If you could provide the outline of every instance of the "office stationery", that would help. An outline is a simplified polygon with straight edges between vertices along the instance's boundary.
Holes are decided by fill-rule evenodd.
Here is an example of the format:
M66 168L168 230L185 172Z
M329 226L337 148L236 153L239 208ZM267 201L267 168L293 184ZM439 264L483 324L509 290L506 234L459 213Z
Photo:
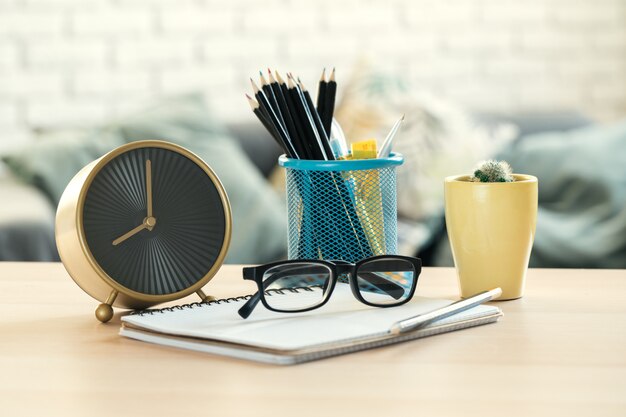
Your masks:
M331 138L329 142L330 142L331 151L333 155L334 159L340 159L344 157L347 153L346 151L345 153L343 148L342 150L342 145L340 140L336 138Z
M301 124L299 114L297 114L295 105L289 92L287 84L281 76L278 71L275 71L277 83L280 88L285 104L287 108L286 111L290 116L293 125L295 136L292 136L292 141L298 151L299 157L302 159L313 159L314 157L310 148L309 144L306 140L306 135L304 129Z
M377 145L375 139L370 139L367 140L360 141L351 143L351 153L353 159L372 159L377 157Z
M328 160L328 155L326 155L325 147L322 144L322 139L320 137L308 107L306 101L292 76L288 73L288 90L292 98L297 114L299 115L301 124L305 133L306 137L315 159L322 160Z
M320 79L318 83L318 91L316 103L316 107L322 121L326 120L325 119L325 106L327 83L325 77L326 68L324 68L321 75ZM331 137L330 132L326 129L327 135L329 138Z
M279 157L279 165L285 168L286 176L288 228L288 258L293 259L340 259L352 262L375 255L397 253L396 168L404 162L401 155L392 154L389 158L381 159L341 160L329 161L301 160L285 157ZM312 234L302 233L311 230Z
M387 246L382 242L389 237L382 234L382 217L375 226L364 213L364 203L356 199L352 179L337 171L325 170L318 172L314 167L311 172L304 172L293 181L293 198L325 197L324 203L320 206L313 202L302 204L294 226L298 237L297 249L290 253L290 257L306 258L358 260L377 254L386 253ZM277 71L268 70L269 84L261 72L262 90L251 80L256 101L247 98L254 113L283 149L288 157L297 160L333 161L338 158L346 160L347 154L345 138L339 136L332 146L329 138L332 128L325 128L323 119L302 81L289 72L286 83ZM336 88L333 69L326 91L318 94L318 104L323 104L325 115L330 110L329 126L332 126L332 110ZM333 225L333 229L325 232L319 226L324 224ZM361 153L361 157L370 157L370 153ZM323 71L321 82L325 83Z
M415 330L428 324L462 312L499 297L502 293L500 287L492 290L479 293L468 298L460 300L445 307L425 313L419 315L414 317L405 319L394 324L391 328L391 333L396 334L404 333Z
M253 88L254 94L269 123L274 127L279 136L278 136L283 148L287 154L297 158L299 157L298 152L296 151L284 126L279 120L275 110L270 104L264 92L258 88L254 80L250 79Z
M329 141L329 136L326 132L323 126L318 113L316 110L311 97L309 93L304 86L302 82L298 78L298 84L302 92L307 108L313 119L315 126L320 138L322 147L324 148L324 153L328 160L333 160L335 159L330 146Z
M335 139L338 141L339 147L341 151L341 156L344 157L348 155L349 153L348 147L345 135L341 126L334 118L333 120L331 130L331 140Z
M299 140L299 135L293 120L293 117L289 111L289 107L279 84L269 68L268 72L270 80L270 85L280 111L282 115L282 120L285 125L288 134L294 147L299 155L306 157L307 153Z
M263 74L260 70L259 73L261 83L261 87L268 101L271 105L271 107L277 115L279 120L283 126L286 126L285 121L280 108L278 104L278 97L276 96L274 91L270 84L269 85Z
M378 152L378 157L383 157L381 158L387 157L390 155L392 148L393 140L395 136L398 131L401 124L404 121L405 117L403 114L402 116L394 125L386 137Z
M431 324L420 330L399 335L391 334L391 325L402 319L424 313L451 304L449 300L414 297L410 302L398 307L383 309L376 309L362 304L353 297L347 284L338 283L332 299L318 310L287 315L263 309L245 321L239 317L237 311L248 297L237 297L206 303L197 303L124 316L119 335L147 342L250 360L283 365L299 363L415 339L474 326L495 322L502 314L498 307L480 306ZM274 297L284 297L286 302L302 295L295 291L272 295Z
M328 136L330 137L330 133L334 114L335 100L337 85L335 78L335 68L333 68L327 84L325 95L326 100L324 106L324 118L323 122Z
M245 95L253 112L268 131L272 137L280 147L284 146L283 142L282 142L278 133L274 127L269 121L263 112L261 111L259 103L247 94Z
M352 185L353 196L359 219L367 236L370 246L375 253L388 253L386 242L385 228L383 210L383 196L381 186L379 170L362 170L353 172L347 177ZM370 139L351 143L351 154L352 160L369 159L374 159L377 155L377 145L375 139Z
M187 149L167 142L151 140L132 142L115 149L83 168L69 183L60 200L56 216L56 243L62 261L69 274L82 289L101 303L96 310L96 317L103 322L110 320L113 314L112 306L141 309L163 302L178 299L195 292L203 300L209 299L201 289L215 274L225 258L231 235L231 213L228 198L216 174L198 157Z

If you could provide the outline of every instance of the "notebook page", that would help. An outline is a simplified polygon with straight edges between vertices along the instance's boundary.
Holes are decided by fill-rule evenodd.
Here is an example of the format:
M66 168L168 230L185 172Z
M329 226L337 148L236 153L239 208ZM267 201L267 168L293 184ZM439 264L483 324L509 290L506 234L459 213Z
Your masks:
M152 315L132 315L123 317L122 321L150 330L169 334L219 340L281 350L298 349L350 339L357 339L374 335L387 333L392 324L397 321L430 311L451 304L450 300L415 297L408 303L400 307L380 308L366 306L355 299L347 284L338 283L328 303L322 307L308 312L298 313L279 313L268 311L260 302L248 319L242 319L236 312L246 301L201 306L188 309L158 312ZM438 322L440 323L464 320L497 312L498 308L487 306L479 306ZM298 293L285 293L282 297L297 297Z

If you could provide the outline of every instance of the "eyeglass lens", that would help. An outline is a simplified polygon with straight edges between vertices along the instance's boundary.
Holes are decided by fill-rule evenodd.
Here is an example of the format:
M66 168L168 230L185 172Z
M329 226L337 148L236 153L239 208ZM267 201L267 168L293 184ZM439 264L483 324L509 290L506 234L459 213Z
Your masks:
M263 278L264 298L268 305L273 309L286 312L306 309L314 307L320 304L326 299L331 279L331 270L328 266L305 263L291 263L272 267L265 272Z
M416 274L414 265L410 261L399 259L377 259L362 263L357 271L357 287L364 300L374 305L390 305L402 303L410 296Z

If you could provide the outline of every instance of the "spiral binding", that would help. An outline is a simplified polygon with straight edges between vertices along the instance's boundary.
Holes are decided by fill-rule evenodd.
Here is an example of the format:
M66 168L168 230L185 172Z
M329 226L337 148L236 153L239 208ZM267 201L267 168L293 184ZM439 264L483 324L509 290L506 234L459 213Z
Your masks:
M236 302L250 299L253 295L247 295L241 296L227 298L208 301L195 302L157 309L150 309L134 311L129 313L129 315L135 315L139 316L150 315L154 315L155 313L159 313L172 312L176 310L183 311L181 310L192 309L199 307L225 303Z
M246 301L253 297L252 293L247 295L227 298L226 298L209 301L204 301L196 302L157 309L148 309L129 312L129 315L134 315L138 316L151 315L158 313L162 314L166 312L189 310L199 307L206 306L224 304L232 302ZM265 291L265 296L271 296L275 293L284 294L284 291L288 291L292 293L298 293L302 290L311 291L313 287L322 287L318 285L313 286L276 289L272 289Z

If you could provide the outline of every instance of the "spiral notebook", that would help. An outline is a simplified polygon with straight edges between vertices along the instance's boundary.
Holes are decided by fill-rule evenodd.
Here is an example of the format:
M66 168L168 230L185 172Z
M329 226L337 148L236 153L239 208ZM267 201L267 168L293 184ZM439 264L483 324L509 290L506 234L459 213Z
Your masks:
M485 305L478 306L411 332L396 335L390 334L390 328L395 322L434 310L450 304L451 300L415 297L408 303L398 307L386 308L369 307L357 301L352 294L347 284L338 283L329 301L320 309L299 313L279 313L268 311L260 303L248 319L242 319L236 312L250 296L245 296L202 303L195 303L160 309L143 311L122 317L121 336L162 345L274 364L294 364L425 337L494 322L503 315L499 308ZM272 296L281 297L298 297L297 292L287 292Z

